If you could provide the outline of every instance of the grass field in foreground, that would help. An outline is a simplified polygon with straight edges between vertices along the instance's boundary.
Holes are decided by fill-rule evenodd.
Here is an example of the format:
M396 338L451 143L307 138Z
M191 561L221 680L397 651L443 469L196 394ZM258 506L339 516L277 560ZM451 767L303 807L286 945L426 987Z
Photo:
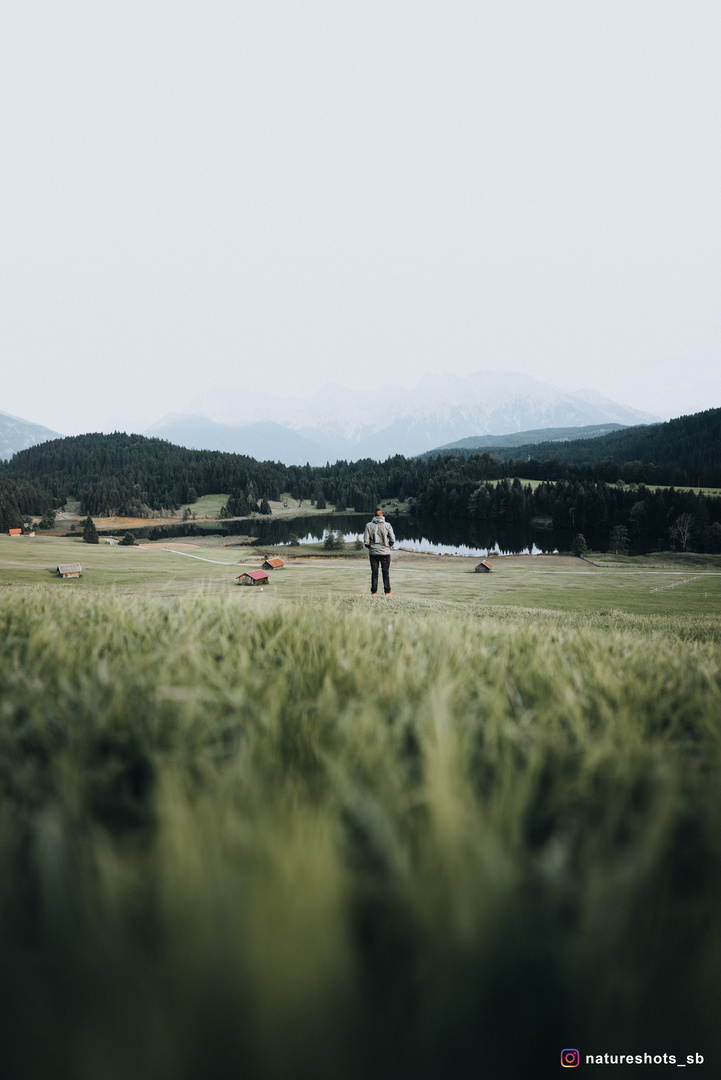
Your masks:
M262 604L258 595L145 596L61 587L0 589L0 991L3 1001L3 1069L15 1080L224 1080L231 1077L296 1080L523 1078L557 1075L560 1050L702 1053L711 1071L718 1060L721 945L721 650L708 640L709 618L615 617L608 630L589 617L500 609L413 613L391 604L351 610L340 600Z

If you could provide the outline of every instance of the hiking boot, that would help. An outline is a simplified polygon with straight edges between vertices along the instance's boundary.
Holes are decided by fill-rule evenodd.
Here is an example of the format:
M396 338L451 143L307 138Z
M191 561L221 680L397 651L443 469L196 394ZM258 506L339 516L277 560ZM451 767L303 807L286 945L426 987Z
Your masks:
M385 596L390 597L391 595L391 590L389 590L386 594L385 592Z

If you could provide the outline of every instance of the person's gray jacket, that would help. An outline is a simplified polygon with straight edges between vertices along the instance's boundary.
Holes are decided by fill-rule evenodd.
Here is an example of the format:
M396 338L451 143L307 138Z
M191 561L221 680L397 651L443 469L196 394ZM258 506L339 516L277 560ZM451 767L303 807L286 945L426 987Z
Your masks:
M370 551L371 555L389 555L395 542L395 536L391 524L382 517L375 517L366 525L364 535L364 544Z

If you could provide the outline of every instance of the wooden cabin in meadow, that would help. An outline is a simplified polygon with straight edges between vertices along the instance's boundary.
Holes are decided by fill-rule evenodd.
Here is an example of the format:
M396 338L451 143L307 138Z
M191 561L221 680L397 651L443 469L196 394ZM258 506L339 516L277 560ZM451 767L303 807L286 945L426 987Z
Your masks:
M237 581L242 585L261 585L269 580L269 574L265 571L260 569L256 570L248 571L238 576Z
M22 535L22 529L18 528L12 528L8 530L10 536L18 536Z
M490 573L493 569L492 564L487 560L483 560L474 568L474 572L479 573Z
M70 578L80 578L83 569L79 563L73 563L71 564L61 564L57 566L58 573L63 579Z
M284 567L284 563L282 559L278 557L272 557L265 560L262 564L262 568L266 570L272 570L279 569Z

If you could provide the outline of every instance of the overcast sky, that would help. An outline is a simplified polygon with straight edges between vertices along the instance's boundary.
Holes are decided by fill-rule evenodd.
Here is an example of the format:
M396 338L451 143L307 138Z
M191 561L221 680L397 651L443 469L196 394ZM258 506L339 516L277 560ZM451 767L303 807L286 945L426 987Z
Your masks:
M516 369L572 389L590 386L622 402L666 417L721 404L721 4L716 0L354 0L115 0L6 0L0 9L0 306L0 409L69 433L118 427L139 430L213 386L276 388L279 393L309 395L327 380L364 388L393 381L412 386L422 374Z

